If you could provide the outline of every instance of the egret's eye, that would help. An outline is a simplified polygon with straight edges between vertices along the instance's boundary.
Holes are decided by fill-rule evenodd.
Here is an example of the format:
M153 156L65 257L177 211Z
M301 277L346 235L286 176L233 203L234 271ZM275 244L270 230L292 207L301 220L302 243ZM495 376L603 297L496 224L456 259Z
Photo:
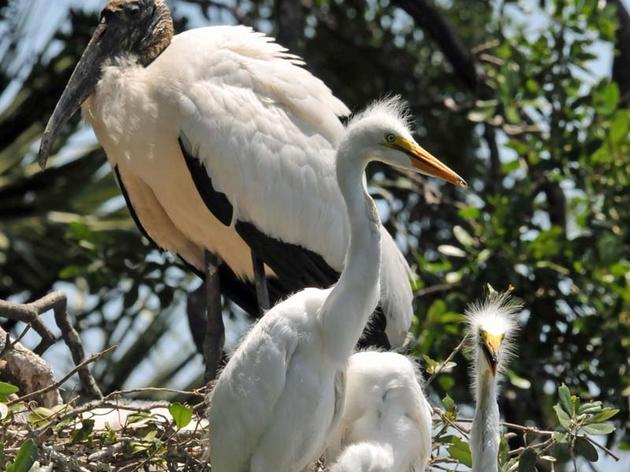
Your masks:
M385 135L385 139L387 143L391 144L395 142L396 138L393 134L389 133L388 133L386 134Z

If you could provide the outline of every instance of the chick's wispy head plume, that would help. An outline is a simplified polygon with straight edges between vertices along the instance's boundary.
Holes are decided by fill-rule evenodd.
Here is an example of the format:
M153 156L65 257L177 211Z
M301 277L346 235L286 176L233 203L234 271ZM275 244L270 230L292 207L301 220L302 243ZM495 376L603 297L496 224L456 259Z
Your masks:
M514 349L514 338L518 328L516 315L522 308L522 304L516 301L506 292L504 293L493 293L481 301L469 305L465 312L469 339L468 347L475 360L473 364L475 369L479 369L479 356L485 345L494 339L496 352L491 353L495 356L493 368L500 373L505 367L508 360Z

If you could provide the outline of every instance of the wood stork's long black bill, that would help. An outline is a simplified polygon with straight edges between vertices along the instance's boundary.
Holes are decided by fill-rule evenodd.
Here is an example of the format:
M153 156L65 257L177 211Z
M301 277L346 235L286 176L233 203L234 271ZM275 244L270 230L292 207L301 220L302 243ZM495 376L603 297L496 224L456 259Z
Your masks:
M39 163L43 170L45 166L55 140L65 124L79 109L83 102L92 94L101 74L101 68L105 59L111 55L112 47L115 43L115 35L105 34L108 27L106 23L102 21L97 27L88 45L84 51L69 80L57 104L51 117L48 122L42 137L39 152Z

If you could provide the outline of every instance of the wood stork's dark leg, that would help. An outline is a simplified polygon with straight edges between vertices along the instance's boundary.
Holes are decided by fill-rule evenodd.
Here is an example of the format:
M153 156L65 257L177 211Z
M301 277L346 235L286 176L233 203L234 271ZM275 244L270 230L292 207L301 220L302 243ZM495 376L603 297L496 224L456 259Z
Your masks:
M261 314L265 311L269 309L270 305L268 288L265 273L264 263L261 258L260 259L252 249L251 253L254 272L257 298Z
M205 370L204 378L207 383L216 377L222 358L225 337L222 313L219 272L219 266L220 262L217 256L205 250L204 258L205 262L206 320L206 331L203 346L204 350Z

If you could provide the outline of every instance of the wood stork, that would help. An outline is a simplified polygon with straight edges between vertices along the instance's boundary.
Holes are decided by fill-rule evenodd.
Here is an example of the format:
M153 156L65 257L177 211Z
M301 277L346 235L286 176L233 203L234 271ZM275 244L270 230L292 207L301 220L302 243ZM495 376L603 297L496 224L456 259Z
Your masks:
M66 122L80 107L103 147L139 229L158 246L177 255L203 276L205 250L218 255L223 262L218 269L222 292L251 314L259 313L254 282L255 278L250 249L264 262L272 301L308 286L327 288L339 278L349 240L343 201L335 178L334 153L344 129L339 117L350 112L321 81L302 68L302 62L266 36L243 26L222 26L195 29L173 36L173 21L165 0L109 0L101 15L101 19L49 121L40 144L40 163L44 167L55 139ZM386 336L376 343L402 345L413 316L409 266L388 232L382 227L381 305Z
M517 326L513 315L522 307L510 299L507 293L500 294L494 293L481 303L471 305L466 312L471 348L473 352L473 390L476 402L476 409L471 431L470 441L474 472L496 472L498 468L498 456L500 441L499 431L500 415L497 399L497 373L504 369L512 351L514 336Z
M343 412L335 432L329 440L326 451L326 460L331 463L330 472L420 472L425 470L431 455L432 410L423 392L420 380L420 374L412 361L403 355L391 352L363 351L353 354L349 359L346 374L346 388Z
M210 432L210 456L213 469L223 472L252 471L294 472L302 470L318 458L341 413L344 396L346 364L379 298L379 276L381 261L381 226L374 202L367 193L364 181L364 170L369 161L374 160L436 176L462 187L466 184L459 176L418 145L411 136L400 101L392 99L376 103L351 121L337 151L336 164L337 181L346 205L350 231L350 238L344 268L337 284L329 289L307 288L275 306L251 330L221 373L212 393L209 412Z

